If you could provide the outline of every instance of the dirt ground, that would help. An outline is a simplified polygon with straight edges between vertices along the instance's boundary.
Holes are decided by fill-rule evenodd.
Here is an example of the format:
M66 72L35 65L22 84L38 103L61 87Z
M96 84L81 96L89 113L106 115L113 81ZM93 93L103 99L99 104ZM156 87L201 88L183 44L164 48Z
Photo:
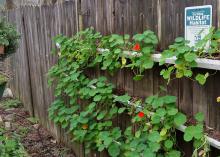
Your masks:
M18 101L13 102L13 99L11 103L10 101L12 100L0 100L0 118L3 124L4 125L0 125L0 127L7 127L7 134L15 134L20 137L20 141L23 145L25 149L30 157L75 157L71 151L63 146L57 143L55 139L41 126L38 124L38 120L29 116L28 112L23 108L21 104L17 105ZM11 126L4 126L6 121Z

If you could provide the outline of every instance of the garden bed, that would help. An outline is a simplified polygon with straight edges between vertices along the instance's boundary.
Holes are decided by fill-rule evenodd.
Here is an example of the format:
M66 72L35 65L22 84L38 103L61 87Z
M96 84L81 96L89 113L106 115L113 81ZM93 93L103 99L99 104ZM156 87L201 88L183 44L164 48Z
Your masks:
M6 130L5 134L6 136L11 138L18 138L20 143L24 146L26 152L27 152L28 156L35 157L63 157L61 156L70 157L75 157L72 152L68 149L59 144L57 144L56 140L52 137L48 131L43 128L39 123L38 125L38 120L29 116L28 112L21 106L17 107L16 103L18 102L14 100L5 99L0 101L0 128L4 128L6 123L11 125L4 129ZM16 133L16 137L15 136Z

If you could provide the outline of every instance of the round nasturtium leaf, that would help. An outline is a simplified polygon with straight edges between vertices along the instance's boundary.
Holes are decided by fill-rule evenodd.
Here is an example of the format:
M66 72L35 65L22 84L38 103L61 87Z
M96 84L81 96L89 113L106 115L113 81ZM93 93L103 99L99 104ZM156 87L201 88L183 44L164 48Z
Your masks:
M166 140L164 144L167 149L169 149L173 147L173 141L169 140Z

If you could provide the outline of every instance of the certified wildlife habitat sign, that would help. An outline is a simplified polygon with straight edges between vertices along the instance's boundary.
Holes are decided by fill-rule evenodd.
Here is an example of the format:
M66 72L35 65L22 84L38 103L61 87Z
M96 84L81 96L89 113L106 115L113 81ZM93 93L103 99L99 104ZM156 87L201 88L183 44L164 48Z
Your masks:
M197 6L189 7L185 8L185 39L191 42L188 44L191 46L195 46L195 45L198 41L202 39L209 33L210 29L212 26L212 6L210 5L207 5L203 6ZM209 46L208 44L207 46Z

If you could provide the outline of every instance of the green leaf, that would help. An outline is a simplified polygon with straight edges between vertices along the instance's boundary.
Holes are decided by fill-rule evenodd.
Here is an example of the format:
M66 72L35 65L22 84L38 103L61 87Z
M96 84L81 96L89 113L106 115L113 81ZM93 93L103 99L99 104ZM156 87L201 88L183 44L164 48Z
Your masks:
M174 108L168 108L168 112L167 110L168 115L172 116L177 114L178 113L178 109Z
M113 59L108 59L104 61L103 64L104 67L108 67L110 64L111 66L112 60Z
M174 69L174 67L172 66L167 69L163 69L160 73L160 75L162 75L164 79L168 79L169 80L172 73Z
M114 140L110 137L105 137L104 140L104 145L108 147L112 142Z
M117 113L118 112L118 108L116 107L114 107L110 109L109 113L111 116Z
M177 97L176 96L172 96L166 95L168 96L164 96L163 99L163 100L165 104L176 103Z
M145 37L145 35L141 34L137 34L133 36L133 39L136 41L141 42Z
M101 95L96 95L93 100L96 102L100 101L102 97Z
M116 54L120 54L121 53L121 49L117 49L113 52Z
M175 42L179 43L184 41L185 39L183 37L179 37L175 39Z
M160 140L160 135L158 131L153 131L149 134L148 139L148 140L152 142L156 142Z
M130 35L126 34L125 33L124 38L125 40L129 40L130 39Z
M100 120L104 118L106 114L106 111L101 111L103 112L99 113L98 117L97 115L97 120Z
M161 117L164 117L166 114L166 110L164 108L160 108L156 110L156 114Z
M201 124L197 124L195 127L194 131L194 135L195 139L199 140L200 139L204 136L203 131L203 125Z
M120 147L115 143L113 143L109 146L108 151L108 152L111 157L115 157L119 156L120 152Z
M118 112L119 114L123 113L126 109L125 107L121 107L123 108L119 108Z
M186 53L184 56L185 60L189 62L195 61L197 57L198 56L194 53Z
M199 124L195 125L197 126L188 126L185 130L184 136L184 140L188 142L189 141L190 141L194 138L199 140L200 139L204 136L203 133L203 125Z
M191 77L193 74L194 73L190 70L184 70L184 76L189 77Z
M140 137L141 133L140 129L139 131L136 131L135 133L135 137L138 138Z
M95 108L96 107L96 103L92 102L93 103L89 104L88 108L88 112L92 112Z
M178 126L183 125L186 121L187 120L185 115L179 112L179 113L176 114L174 118L174 123Z
M144 76L145 75L137 75L133 77L133 80L137 81L141 80Z
M90 96L92 97L96 95L97 94L97 90L90 90L89 93Z
M164 128L160 131L160 136L165 136L167 134L167 130L168 129Z
M131 136L132 134L132 127L130 126L128 127L127 127L124 133L126 136Z
M159 150L161 146L160 147L160 143L156 142L149 142L148 145L149 143L149 148L154 152L158 152L158 150Z
M119 127L115 127L112 131L112 136L115 138L113 139L117 139L121 137L121 131Z
M127 104L128 102L131 98L132 97L128 96L128 94L127 94L120 96L116 96L114 100L114 102L118 102L125 103Z
M169 58L170 58L176 55L175 54L173 51L168 50L164 50L162 53L161 59L160 60L160 64L158 65L163 65L168 57Z
M193 139L194 135L194 131L195 127L193 126L189 126L185 129L184 136L184 140L187 142L191 141Z
M191 141L193 139L193 135L189 132L185 132L184 135L184 140L187 142Z
M169 151L166 157L180 157L181 155L181 153L180 152L175 150L171 150L170 153Z
M182 70L178 70L177 68L176 73L176 78L182 78L184 75L184 71Z
M164 105L164 101L163 97L158 98L154 99L154 101L152 103L152 107L155 109L163 106Z
M151 119L152 119L152 124L159 124L161 119L161 117L157 115L153 115Z
M195 115L195 119L200 122L204 121L204 114L200 112Z
M82 123L83 124L84 124L88 123L89 119L81 116L78 118L78 122Z
M173 141L169 140L166 140L164 144L164 145L167 149L171 149L173 146Z
M143 153L144 157L156 157L156 155L151 149L147 148L146 148Z
M148 47L144 47L142 50L143 53L146 54L150 54L152 50L150 50L152 49Z
M201 74L197 74L196 79L201 85L204 85L206 81L207 77L208 79L209 73L204 74L206 75Z
M152 68L154 65L154 61L150 59L146 59L146 60L147 61L143 62L142 67L145 69L152 69Z

